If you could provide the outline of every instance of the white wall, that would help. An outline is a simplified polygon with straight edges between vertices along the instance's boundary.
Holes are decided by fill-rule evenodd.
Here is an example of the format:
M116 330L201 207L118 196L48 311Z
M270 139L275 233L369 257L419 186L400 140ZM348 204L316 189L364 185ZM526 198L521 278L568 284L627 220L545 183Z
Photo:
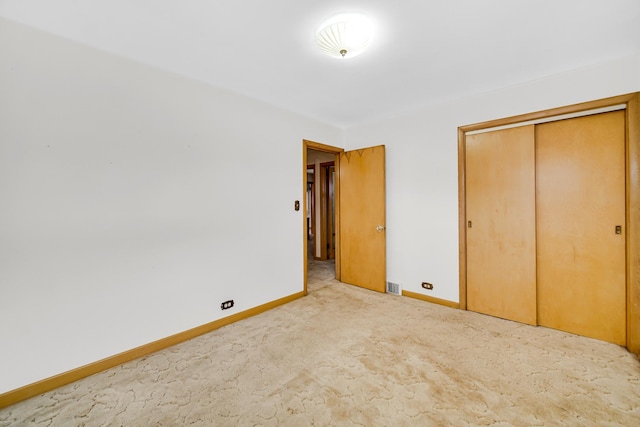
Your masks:
M640 55L562 74L493 92L485 93L415 112L409 115L351 128L345 132L346 149L386 144L387 244L387 280L402 284L403 289L455 302L459 302L458 255L458 176L457 127L465 125L633 92L640 91ZM421 288L422 281L434 283L434 291L428 291Z
M342 131L223 91L0 19L0 343L0 389L1 393L303 290L303 211L294 212L294 201L303 198L302 138L338 145L342 142ZM222 313L220 302L234 298L235 308Z

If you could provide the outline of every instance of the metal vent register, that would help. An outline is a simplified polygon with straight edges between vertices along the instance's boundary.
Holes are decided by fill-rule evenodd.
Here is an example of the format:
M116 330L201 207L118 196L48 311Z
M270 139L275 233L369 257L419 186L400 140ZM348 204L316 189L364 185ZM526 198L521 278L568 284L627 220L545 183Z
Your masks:
M389 293L397 295L401 295L401 289L400 284L389 282L387 282L386 292Z

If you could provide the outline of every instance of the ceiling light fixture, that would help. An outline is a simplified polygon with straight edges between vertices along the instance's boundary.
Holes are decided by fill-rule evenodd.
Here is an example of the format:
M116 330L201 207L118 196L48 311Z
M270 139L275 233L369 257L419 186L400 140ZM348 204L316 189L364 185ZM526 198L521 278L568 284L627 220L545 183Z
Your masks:
M373 25L370 19L363 14L355 13L342 13L331 17L323 22L316 31L315 38L318 45L327 55L337 58L349 58L354 57L362 53L368 47L373 35Z

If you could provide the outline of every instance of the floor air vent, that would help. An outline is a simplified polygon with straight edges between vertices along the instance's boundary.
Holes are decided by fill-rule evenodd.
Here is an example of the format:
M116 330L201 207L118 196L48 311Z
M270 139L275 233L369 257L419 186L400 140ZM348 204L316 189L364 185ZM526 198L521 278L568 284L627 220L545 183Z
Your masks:
M386 292L389 293L397 295L401 295L401 293L400 284L389 282L387 282Z

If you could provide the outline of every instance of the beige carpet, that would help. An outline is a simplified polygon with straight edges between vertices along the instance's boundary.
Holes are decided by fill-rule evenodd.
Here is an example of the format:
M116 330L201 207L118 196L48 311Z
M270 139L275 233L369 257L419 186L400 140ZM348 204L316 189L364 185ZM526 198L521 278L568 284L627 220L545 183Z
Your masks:
M0 425L87 426L178 426L183 425L256 426L362 425L366 426L513 425L640 426L640 364L637 358L618 346L545 328L529 326L402 297L375 293L331 280L330 272L310 269L310 296L158 353L99 374L0 411Z

